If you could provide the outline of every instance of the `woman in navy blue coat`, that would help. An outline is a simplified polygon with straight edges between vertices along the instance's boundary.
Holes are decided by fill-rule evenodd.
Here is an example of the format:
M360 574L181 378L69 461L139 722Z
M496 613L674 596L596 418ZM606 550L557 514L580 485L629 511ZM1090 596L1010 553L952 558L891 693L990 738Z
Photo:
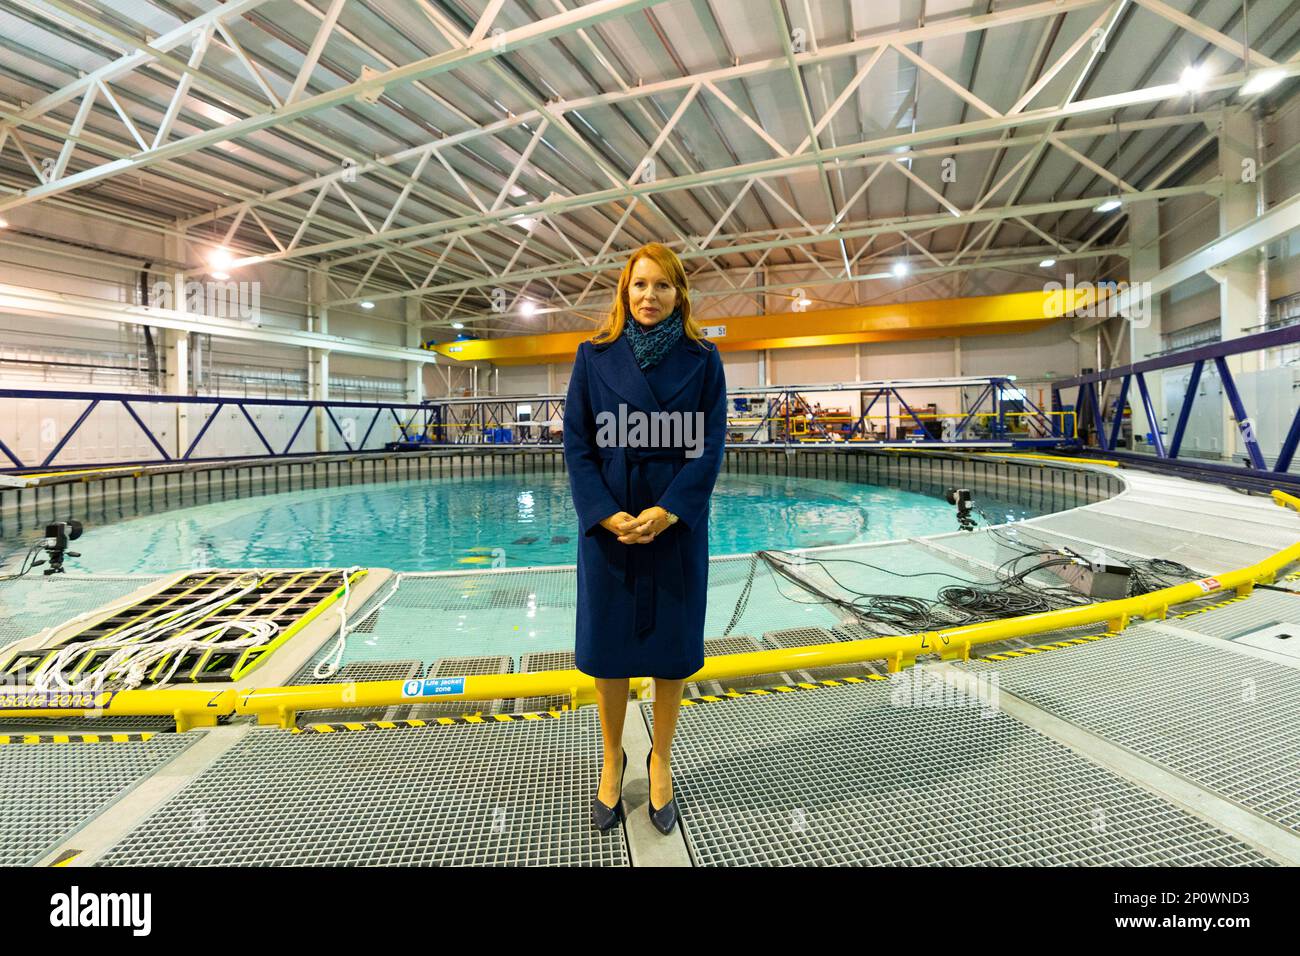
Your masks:
M665 246L650 243L633 253L621 273L612 309L597 336L579 346L567 394L563 430L566 461L579 528L577 575L576 667L595 678L605 748L601 782L593 807L593 823L603 831L623 816L621 782L626 760L621 744L630 677L653 677L655 738L649 761L651 819L663 833L671 832L676 816L669 765L671 743L685 680L704 666L703 635L708 579L708 524L710 500L723 459L726 430L726 384L718 348L705 340L691 316L687 279L679 258Z

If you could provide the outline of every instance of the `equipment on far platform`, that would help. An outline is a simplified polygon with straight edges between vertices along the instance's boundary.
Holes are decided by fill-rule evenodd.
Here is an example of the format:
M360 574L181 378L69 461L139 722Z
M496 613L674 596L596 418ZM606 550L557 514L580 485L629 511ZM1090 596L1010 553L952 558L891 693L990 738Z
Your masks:
M45 529L45 538L39 545L46 551L49 567L43 572L46 576L65 572L63 565L65 556L80 557L80 553L68 551L69 542L77 539L81 536L83 529L82 523L74 519L66 522L59 522L48 524ZM34 562L32 567L47 563L44 558Z
M948 503L956 507L959 526L963 531L973 531L976 526L976 521L971 517L972 503L972 495L968 489L955 489L948 489L945 497Z

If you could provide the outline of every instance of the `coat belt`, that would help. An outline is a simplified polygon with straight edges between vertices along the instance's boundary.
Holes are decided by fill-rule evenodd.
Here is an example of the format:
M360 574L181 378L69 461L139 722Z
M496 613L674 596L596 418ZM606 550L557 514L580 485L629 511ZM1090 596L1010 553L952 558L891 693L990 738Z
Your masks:
M682 564L679 550L680 538L670 527L648 544L624 544L615 540L611 555L613 570L635 593L635 634L640 639L653 630L655 618L655 594L661 582L679 596L683 595ZM601 457L615 462L608 477L609 488L617 495L621 492L621 500L627 509L651 507L655 504L646 469L649 462L665 460L685 460L685 450L680 448L653 448L618 447L599 450Z

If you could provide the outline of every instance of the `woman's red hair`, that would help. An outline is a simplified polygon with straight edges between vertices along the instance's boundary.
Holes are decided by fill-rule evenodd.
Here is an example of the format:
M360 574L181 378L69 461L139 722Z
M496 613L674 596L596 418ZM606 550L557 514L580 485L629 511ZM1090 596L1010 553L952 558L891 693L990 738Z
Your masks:
M699 326L693 318L689 294L689 286L684 267L676 254L669 248L659 243L648 243L633 252L621 271L613 303L604 322L591 341L598 344L617 340L622 333L630 313L628 294L632 272L637 261L644 257L652 260L660 267L677 290L677 305L682 310L683 330L686 336L703 344L707 344Z

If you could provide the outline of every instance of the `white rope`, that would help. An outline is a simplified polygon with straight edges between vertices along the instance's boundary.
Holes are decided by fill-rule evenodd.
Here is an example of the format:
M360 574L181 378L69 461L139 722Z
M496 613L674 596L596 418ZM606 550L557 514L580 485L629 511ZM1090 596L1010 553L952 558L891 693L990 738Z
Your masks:
M35 676L34 689L43 692L99 692L110 678L120 678L123 689L134 689L143 684L150 670L170 655L174 655L169 668L149 689L164 687L175 675L187 652L207 652L230 653L267 645L280 630L280 626L269 619L241 619L215 623L171 637L166 636L190 627L221 608L232 605L255 591L266 571L258 570L245 573L209 594L170 612L163 620L145 620L107 636L88 641L73 642L60 649L52 661ZM314 668L317 679L330 677L340 668L347 638L347 604L350 593L350 578L361 567L355 566L343 572L343 597L338 603L340 625L334 649ZM104 662L79 680L68 680L63 673L90 652L111 652ZM329 571L325 568L314 568L304 573ZM396 591L396 584L379 607ZM92 611L78 617L87 617L100 612ZM367 619L378 610L378 606L366 615ZM227 637L233 631L242 636Z
M262 619L216 623L184 635L168 638L168 634L184 629L224 606L235 603L255 590L264 572L254 571L239 576L210 595L200 597L170 614L163 620L146 620L101 638L71 643L60 649L51 662L37 674L34 685L38 691L99 691L107 679L119 671L125 671L125 690L137 687L143 682L148 669L171 652L177 655L164 680L154 684L155 689L173 677L186 650L240 650L266 644L281 629L274 622ZM99 667L79 680L70 682L63 672L88 653L111 649L110 657ZM222 640L231 629L245 632L245 636L231 640ZM218 634L216 640L199 640L213 634Z
M347 630L347 622L346 607L349 595L350 579L353 573L360 570L360 566L354 566L344 571L344 592L342 600L338 602L340 617L340 627L334 648L317 664L313 672L316 679L322 680L332 676L339 670L346 646Z

